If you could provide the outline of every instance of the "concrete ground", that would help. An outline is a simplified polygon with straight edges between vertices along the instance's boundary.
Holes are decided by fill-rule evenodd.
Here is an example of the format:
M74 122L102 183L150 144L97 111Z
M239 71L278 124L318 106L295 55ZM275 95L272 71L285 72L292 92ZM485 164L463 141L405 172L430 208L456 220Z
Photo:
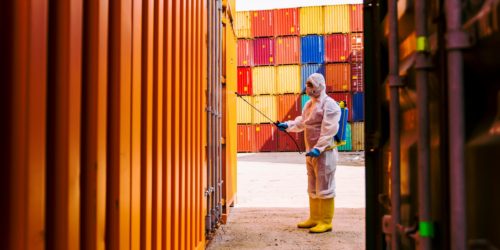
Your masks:
M296 223L308 217L307 177L304 156L297 153L272 153L238 154L238 189L236 203L229 216L227 224L221 226L206 249L364 249L365 241L364 235L365 229L364 223L365 217L364 209L365 205L364 160L364 153L340 153L336 174L336 186L335 213L332 232L321 234L309 234L307 230L296 228Z

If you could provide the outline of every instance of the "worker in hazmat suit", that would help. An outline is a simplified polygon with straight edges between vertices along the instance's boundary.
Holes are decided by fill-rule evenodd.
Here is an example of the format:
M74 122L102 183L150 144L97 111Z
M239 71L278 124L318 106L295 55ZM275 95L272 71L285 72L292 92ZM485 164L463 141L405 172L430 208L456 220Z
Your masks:
M326 93L325 79L322 74L314 73L308 77L306 84L306 93L311 99L306 103L301 116L296 117L296 119L281 123L277 125L280 130L291 132L305 132L306 149L308 152L306 155L306 160L308 179L308 187L310 210L310 215L309 219L298 224L298 228L309 228L310 233L320 233L332 230L332 222L334 211L335 183L335 175L338 152L334 144L334 137L337 133L339 129L339 122L341 115L341 110L336 101L329 97Z

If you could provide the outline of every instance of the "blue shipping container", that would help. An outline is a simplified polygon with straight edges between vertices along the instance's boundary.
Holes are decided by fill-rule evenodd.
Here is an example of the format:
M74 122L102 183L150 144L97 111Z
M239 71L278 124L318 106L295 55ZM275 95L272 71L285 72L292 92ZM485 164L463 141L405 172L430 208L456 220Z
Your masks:
M364 93L360 92L358 93L354 93L353 95L352 116L352 120L355 121L364 121Z
M324 59L324 40L323 36L313 35L308 35L310 36L305 36L301 38L301 60L302 64L313 63L323 63Z
M352 138L351 125L348 123L346 127L346 133L345 131L346 137L346 144L338 147L338 150L341 151L352 151Z
M304 92L305 86L305 82L306 84L307 79L311 74L316 73L321 73L324 77L325 75L325 68L323 64L307 64L301 66L301 87Z

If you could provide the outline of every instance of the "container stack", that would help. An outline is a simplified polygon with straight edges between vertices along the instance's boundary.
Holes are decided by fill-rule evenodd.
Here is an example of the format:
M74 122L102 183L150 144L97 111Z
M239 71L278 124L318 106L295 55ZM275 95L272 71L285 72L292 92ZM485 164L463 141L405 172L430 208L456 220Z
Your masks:
M363 24L362 5L335 5L331 6L323 6L240 12L236 14L236 33L238 37L238 92L245 100L238 98L237 104L238 140L238 152L257 152L298 151L297 147L291 138L284 133L277 130L270 120L252 108L245 101L256 107L274 121L285 121L290 120L301 114L302 108L309 98L302 94L307 77L311 74L317 72L325 76L328 94L337 101L346 101L349 112L347 131L347 144L338 149L344 151L356 151L364 149L363 137L364 119L363 104L364 100L363 89ZM303 133L291 133L301 150L305 150Z

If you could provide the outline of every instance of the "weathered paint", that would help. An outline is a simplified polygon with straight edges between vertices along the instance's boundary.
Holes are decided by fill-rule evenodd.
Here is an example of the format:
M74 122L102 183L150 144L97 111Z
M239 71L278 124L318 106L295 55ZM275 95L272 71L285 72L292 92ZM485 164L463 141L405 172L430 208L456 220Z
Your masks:
M325 34L338 33L350 33L350 10L349 5L335 5L331 6L324 6L324 30Z
M276 67L276 76L277 81L276 86L276 93L282 94L291 93L297 93L297 94L301 92L300 75L300 65L287 65L285 66L280 66Z
M288 8L286 9L278 9L274 10L274 26L275 30L274 35L277 36L300 35L300 17L299 8Z
M272 66L266 66L262 67L256 67L252 68L252 76L253 90L253 94L257 95L270 94L274 94L276 91L276 67Z
M314 7L306 7L300 8L300 35L317 34L324 34L324 22L323 7L319 6Z

